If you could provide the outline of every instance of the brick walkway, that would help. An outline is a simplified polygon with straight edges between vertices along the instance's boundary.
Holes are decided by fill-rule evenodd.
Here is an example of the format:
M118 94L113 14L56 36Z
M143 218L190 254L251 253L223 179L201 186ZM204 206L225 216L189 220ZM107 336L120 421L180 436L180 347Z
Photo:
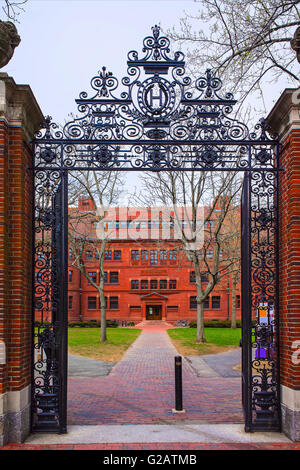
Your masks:
M156 424L217 423L243 423L241 404L241 378L198 377L188 363L184 360L183 375L183 402L186 414L173 414L174 400L174 357L177 353L163 327L146 327L124 357L107 377L95 378L69 377L68 420L70 425ZM259 442L234 442L231 436L228 442L205 442L201 441L201 436L198 442L127 442L95 443L87 444L77 440L70 444L34 444L29 442L22 444L11 443L0 449L9 451L22 450L146 450L172 450L185 451L198 450L300 450L300 443L282 442L274 435L274 442L264 442L264 435Z
M91 378L70 377L68 389L68 424L134 424L171 423L177 421L193 421L217 423L243 423L243 418L241 406L241 378L202 378L198 377L187 362L183 361L183 406L186 411L183 415L171 413L175 403L174 380L174 357L178 354L171 342L166 332L166 326L147 326L122 359L107 377Z

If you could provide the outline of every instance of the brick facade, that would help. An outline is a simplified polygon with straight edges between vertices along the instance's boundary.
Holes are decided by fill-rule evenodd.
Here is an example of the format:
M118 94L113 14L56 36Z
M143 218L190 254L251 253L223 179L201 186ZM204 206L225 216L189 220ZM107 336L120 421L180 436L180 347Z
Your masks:
M150 239L147 232L144 238L138 241L133 239L120 239L107 243L105 248L104 269L106 277L105 288L105 295L107 299L107 319L125 320L136 323L146 320L158 319L173 323L179 320L196 320L196 305L193 299L196 295L196 290L193 266L184 253L176 250L180 245L174 241ZM69 321L100 321L100 302L98 293L76 266L73 256L69 256ZM232 306L232 288L230 274L221 278L209 296L205 304L205 320L231 320ZM89 250L84 251L84 262L86 271L94 277L99 284L99 263L95 257L95 253ZM240 299L240 284L238 284L236 293L237 299L237 319L241 318ZM87 201L79 198L78 207L80 213L85 210L91 210L90 204L82 205ZM125 224L130 219L123 209L122 214L118 215L121 219L116 222L121 227L123 217ZM150 220L146 211L144 217L140 215L140 219L145 219L144 223L147 227ZM203 270L203 287L206 287L208 279ZM226 262L223 255L220 259L220 266ZM91 228L91 237L96 236ZM119 208L112 212L119 214ZM141 211L135 210L139 215Z
M299 203L300 197L300 130L293 130L285 140L282 154L280 160L281 165L285 170L280 176L280 190L279 200L281 216L280 232L280 269L281 275L280 282L281 344L282 384L300 391L300 368L292 362L292 343L300 339L300 318L299 314L300 310L300 207Z
M279 271L280 275L279 282L280 288L279 297L281 368L282 415L283 421L283 430L294 440L300 440L300 132L299 101L294 89L286 89L281 96L268 117L268 122L274 130L280 135L282 146L279 161L279 167L284 170L280 172L279 181Z
M42 114L29 87L25 85L16 85L13 79L2 72L0 78L0 345L2 352L0 364L0 441L14 440L21 441L28 432L29 423L31 368L31 348L32 312L31 303L32 281L32 201L33 193L32 174L30 170L32 166L32 156L29 142L42 119Z

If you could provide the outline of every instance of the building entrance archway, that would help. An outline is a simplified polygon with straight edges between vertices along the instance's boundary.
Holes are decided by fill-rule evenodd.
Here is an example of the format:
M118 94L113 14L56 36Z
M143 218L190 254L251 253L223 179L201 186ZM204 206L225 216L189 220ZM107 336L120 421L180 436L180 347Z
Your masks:
M260 121L251 133L246 125L231 117L235 101L231 93L222 93L222 81L209 69L193 83L185 74L184 54L178 51L171 58L168 38L161 36L159 27L153 26L151 35L144 38L142 59L135 50L128 53L128 74L120 83L104 66L91 81L92 95L82 92L76 101L80 115L61 128L48 117L34 140L35 209L34 278L34 310L39 313L40 322L34 333L32 384L32 430L36 432L67 432L66 404L67 398L67 272L68 268L67 205L68 173L72 171L95 170L101 175L101 171L223 171L244 172L242 204L242 308L243 327L242 396L246 431L265 430L280 430L278 291L278 199L277 193L279 140L267 131L264 119ZM35 354L38 348L43 352L41 358Z

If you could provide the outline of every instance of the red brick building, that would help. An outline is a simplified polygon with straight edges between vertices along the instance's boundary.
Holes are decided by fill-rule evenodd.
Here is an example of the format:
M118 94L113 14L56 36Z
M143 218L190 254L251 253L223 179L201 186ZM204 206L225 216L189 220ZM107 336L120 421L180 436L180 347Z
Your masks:
M162 223L154 222L148 209L143 211L132 210L129 216L127 208L116 208L113 212L116 217L106 218L105 230L114 231L114 239L106 243L104 259L106 307L108 319L132 321L136 323L145 320L164 320L170 322L180 320L196 320L196 294L195 275L192 264L184 253L178 249L180 244L172 237L162 241ZM69 321L100 321L100 299L97 291L77 267L70 248L69 259ZM230 275L221 278L205 302L205 319L224 320L231 320L232 302ZM99 264L96 253L91 249L85 249L83 255L86 273L99 284ZM77 211L93 210L91 201L80 198ZM129 229L143 232L143 239L125 236ZM236 296L237 318L240 319L240 285L238 285ZM207 272L202 271L202 281L205 286L208 281ZM96 229L92 227L90 236L94 240L96 236ZM206 256L212 258L213 253L208 252Z

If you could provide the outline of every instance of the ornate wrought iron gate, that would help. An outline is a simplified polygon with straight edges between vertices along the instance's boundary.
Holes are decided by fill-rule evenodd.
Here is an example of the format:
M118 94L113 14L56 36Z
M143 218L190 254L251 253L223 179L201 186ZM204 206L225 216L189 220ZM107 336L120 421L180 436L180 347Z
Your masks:
M32 431L66 432L67 340L67 175L70 170L167 171L225 171L244 172L245 179L242 203L242 241L243 381L243 401L246 431L280 429L278 329L277 214L277 173L278 139L268 133L263 119L256 126L254 132L250 132L246 125L230 117L235 101L231 93L221 94L222 81L210 70L194 82L185 75L184 54L178 51L170 58L169 39L160 35L159 28L155 25L152 36L144 38L142 59L135 50L128 53L128 76L123 78L120 85L115 77L104 68L91 80L92 96L83 91L76 101L80 115L60 129L48 116L34 141L35 203L35 236L34 252L35 288L34 311L38 313L39 323L35 330L32 393Z
M51 188L51 193L46 195L48 203L44 201L39 205L45 209L39 212L39 222L36 226L35 254L36 258L35 271L35 308L42 312L34 333L35 342L34 347L34 378L32 408L33 416L32 429L47 432L54 430L62 433L66 432L67 366L67 332L68 320L67 316L68 308L67 302L68 294L67 274L68 258L68 229L67 225L68 213L68 193L67 186L68 176L67 172L61 172L57 186Z
M277 248L278 244L276 227L278 218L277 209L277 174L259 173L254 171L245 174L241 202L241 247L242 261L241 265L242 281L242 398L245 420L245 427L246 431L259 430L280 430L280 416L279 395L280 391L279 354L278 295L278 257Z

